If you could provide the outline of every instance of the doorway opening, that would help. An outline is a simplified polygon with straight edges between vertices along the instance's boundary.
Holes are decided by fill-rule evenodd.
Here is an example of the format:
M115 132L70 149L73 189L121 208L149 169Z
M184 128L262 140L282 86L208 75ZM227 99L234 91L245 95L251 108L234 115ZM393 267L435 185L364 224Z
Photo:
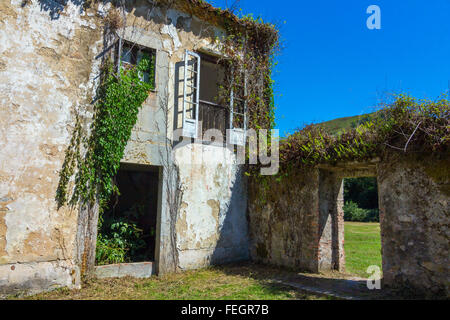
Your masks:
M114 180L119 190L119 194L113 194L106 209L100 217L97 241L96 260L97 265L107 265L129 263L151 262L155 261L157 221L159 197L159 168L150 166L122 164Z
M344 244L345 252L345 263L347 273L354 274L365 278L371 275L367 272L369 267L375 266L382 270L381 236L379 212L377 179L374 177L361 177L344 179L344 222L345 240Z

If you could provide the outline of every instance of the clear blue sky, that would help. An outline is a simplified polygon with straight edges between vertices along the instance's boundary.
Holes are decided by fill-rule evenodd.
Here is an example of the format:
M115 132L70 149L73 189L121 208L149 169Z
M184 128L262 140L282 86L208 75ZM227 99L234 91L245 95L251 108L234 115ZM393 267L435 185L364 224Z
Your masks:
M382 96L384 92L406 92L421 98L435 98L447 89L450 78L450 0L312 0L308 1L300 0L241 0L239 6L243 13L252 13L280 26L283 48L274 76L276 83L277 126L282 136L307 123L325 121L338 118L371 112ZM377 5L381 8L381 30L369 30L366 25L368 15L365 10L372 4ZM211 0L213 5L225 8L226 0ZM228 0L229 5L234 0Z

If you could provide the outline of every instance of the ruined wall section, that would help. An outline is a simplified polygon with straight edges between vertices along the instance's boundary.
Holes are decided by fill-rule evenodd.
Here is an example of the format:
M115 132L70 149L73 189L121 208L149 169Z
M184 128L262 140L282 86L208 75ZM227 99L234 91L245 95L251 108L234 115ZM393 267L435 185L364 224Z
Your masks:
M315 272L319 271L319 214L319 169L314 169L302 172L292 172L280 182L274 177L266 177L264 181L252 180L249 191L249 214L251 253L252 260L264 263Z
M165 139L176 140L182 127L182 120L184 65L185 50L208 52L219 56L221 53L216 39L225 33L221 29L186 13L170 8L149 7L147 2L137 1L135 6L128 15L125 28L119 32L125 40L157 50L156 89L150 96L140 113L138 122L133 131L131 139L127 146L124 162L163 166L163 182L161 188L162 205L159 223L157 251L158 271L161 274L179 269L185 270L199 268L219 263L248 259L248 229L246 217L247 199L246 182L240 166L236 164L236 155L224 145L216 146L203 144L201 137L193 144L174 141L175 148L173 152L167 148ZM169 201L168 188L173 191L182 187L183 193L176 224L172 226L170 211L175 204ZM179 181L173 181L168 172L174 170L174 166L178 167ZM176 232L176 249L172 248L171 235ZM174 256L178 256L178 265L174 268Z
M450 186L450 163L448 156L442 155L442 159L413 157L396 157L390 156L385 159L375 159L365 164L351 163L342 163L335 166L320 166L320 169L290 173L279 182L274 178L250 183L249 205L251 256L254 261L300 269L307 269L314 272L333 269L344 271L345 267L342 178L377 176L381 227L383 278L383 285L400 288L404 294L422 295L449 297L449 271L450 208L449 204Z
M344 197L343 178L340 171L336 172L325 170L320 170L319 191L319 270L334 270L345 271L344 235L344 211L343 213Z
M66 148L69 144L75 124L75 114L81 115L87 127L92 116L91 102L99 75L101 60L114 50L103 38L105 19L112 6L99 4L85 12L80 5L70 2L65 6L59 6L52 1L32 1L23 6L21 0L8 0L0 3L0 87L0 110L2 114L0 130L0 289L6 292L29 289L43 290L63 286L79 286L80 272L77 265L77 237L78 209L62 208L58 211L55 196ZM159 166L179 165L181 182L185 187L183 206L177 226L178 234L179 268L186 269L200 267L216 262L224 262L248 257L245 180L237 165L234 154L224 147L198 146L208 154L204 159L186 145L173 153L167 147L166 138L173 139L173 129L180 127L180 82L185 49L219 53L215 40L223 31L187 14L172 9L152 7L148 2L138 0L133 8L128 8L124 28L117 31L124 39L157 50L156 87L142 107L139 118L125 151L123 162ZM162 274L167 270L171 258L169 211L165 198L168 182L162 169L160 224L157 263ZM199 161L213 159L212 163L201 163L200 168L182 162L187 157L196 157Z
M242 166L236 164L236 155L231 151L223 147L194 144L176 150L176 158L179 164L181 181L183 192L182 202L176 227L177 243L177 249L179 253L179 267L183 270L200 268L216 264L245 260L249 259L248 229L246 213L247 205L247 184L242 171Z
M444 159L440 161L429 159L392 159L387 162L380 163L378 171L378 179L382 242L384 284L395 287L407 288L416 293L440 295L449 295L450 271L449 250L450 228L450 207L449 203L450 187L450 160Z
M23 6L21 0L4 0L0 5L0 114L0 288L7 291L34 288L44 289L59 286L72 286L78 284L79 272L74 262L77 211L66 208L57 209L55 194L64 157L74 126L74 116L91 98L99 65L94 58L102 51L102 30L94 13L80 13L80 7L69 2L64 11L54 15L50 3L33 1Z

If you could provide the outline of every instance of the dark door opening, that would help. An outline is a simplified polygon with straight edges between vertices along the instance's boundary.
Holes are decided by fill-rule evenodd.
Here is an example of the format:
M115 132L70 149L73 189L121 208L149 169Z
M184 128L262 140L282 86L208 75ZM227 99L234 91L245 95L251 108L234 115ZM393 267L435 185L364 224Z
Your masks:
M107 207L101 216L97 246L97 265L125 263L150 262L155 260L155 253L158 201L159 168L148 166L128 165L122 164L115 178L115 183L118 187L119 193L112 196Z
M346 271L353 274L363 277L367 277L371 274L367 273L368 268L372 266L378 266L381 272L382 266L381 241L377 182L376 178L368 177L344 179L344 215L345 225L344 229L345 233L345 253Z

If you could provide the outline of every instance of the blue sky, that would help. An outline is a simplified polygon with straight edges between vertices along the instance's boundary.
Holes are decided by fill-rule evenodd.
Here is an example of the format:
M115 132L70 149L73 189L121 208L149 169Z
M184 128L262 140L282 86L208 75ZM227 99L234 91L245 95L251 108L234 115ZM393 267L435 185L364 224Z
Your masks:
M241 0L239 6L243 13L253 13L255 17L260 15L264 20L277 24L280 28L283 47L274 76L276 83L277 126L282 136L307 123L323 121L371 112L385 92L406 92L421 98L434 98L448 89L450 77L450 0L316 0L312 1L258 0ZM369 5L378 5L381 9L381 30L369 30L365 24L369 14L365 13ZM226 8L226 0L211 0L212 5Z

